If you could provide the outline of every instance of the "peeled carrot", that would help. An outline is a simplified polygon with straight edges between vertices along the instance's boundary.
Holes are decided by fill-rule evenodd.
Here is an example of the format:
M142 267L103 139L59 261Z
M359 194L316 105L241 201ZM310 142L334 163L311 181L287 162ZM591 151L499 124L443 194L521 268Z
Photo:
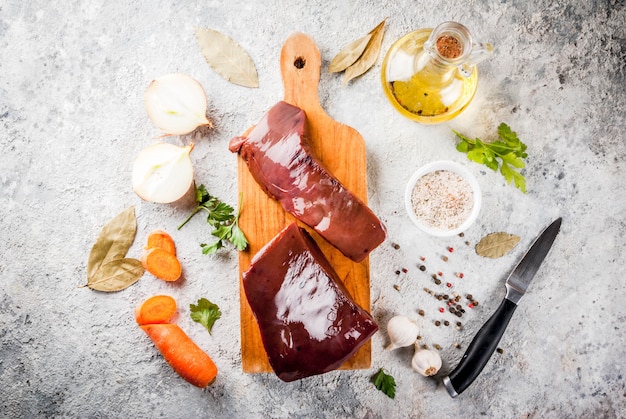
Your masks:
M179 326L172 324L148 324L140 326L152 340L165 359L176 372L183 378L190 383L198 387L203 388L213 383L216 378L218 371L216 366L212 360L202 349L197 346Z
M144 268L156 277L166 281L175 281L180 278L182 271L182 267L179 261L175 255L161 248L153 248L144 252L141 260Z
M135 309L135 319L139 325L168 323L172 318L176 312L176 301L172 297L164 295L158 295L147 299Z
M147 244L145 248L147 250L154 248L160 248L167 251L172 254L176 256L176 247L174 241L170 235L166 232L161 230L153 230L148 236L147 240Z

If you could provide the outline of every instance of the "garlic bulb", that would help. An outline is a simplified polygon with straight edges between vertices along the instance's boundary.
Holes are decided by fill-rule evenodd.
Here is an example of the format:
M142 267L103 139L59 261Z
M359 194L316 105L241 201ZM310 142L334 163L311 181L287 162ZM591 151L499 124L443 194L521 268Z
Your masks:
M411 368L423 376L434 376L439 370L441 368L442 362L441 358L438 352L432 350L422 349L419 348L419 344L415 341L414 345L416 349L411 361Z
M147 112L150 119L156 126L168 134L175 135L181 135L190 133L198 127L203 125L212 126L206 115L207 107L207 98L204 90L198 81L185 74L175 73L160 77L152 81L145 92L144 99Z
M140 152L133 165L132 178L133 189L138 196L147 201L159 203L171 203L183 197L193 184L193 167L189 154L193 148L193 144L183 147L167 143L158 143L144 149Z
M386 350L391 350L402 347L410 346L416 341L419 330L418 325L411 319L405 316L395 316L390 319L387 325L387 332L391 342L386 348Z

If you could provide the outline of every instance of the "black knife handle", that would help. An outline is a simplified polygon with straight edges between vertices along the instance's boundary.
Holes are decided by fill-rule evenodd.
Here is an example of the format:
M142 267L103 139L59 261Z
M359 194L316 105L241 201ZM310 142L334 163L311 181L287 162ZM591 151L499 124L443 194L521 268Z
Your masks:
M516 304L505 298L495 312L487 321L478 332L468 347L459 364L448 376L444 378L444 385L451 397L455 397L460 394L475 380L487 363L495 350L517 306Z

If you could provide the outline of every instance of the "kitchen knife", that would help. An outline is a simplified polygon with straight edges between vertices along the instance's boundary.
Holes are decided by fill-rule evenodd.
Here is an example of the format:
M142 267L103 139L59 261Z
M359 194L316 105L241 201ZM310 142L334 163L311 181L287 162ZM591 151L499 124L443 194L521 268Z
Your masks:
M443 383L450 396L454 398L460 394L475 380L489 360L497 346L521 298L525 293L530 283L550 249L560 229L561 218L558 218L541 233L506 280L506 296L498 308L477 333L462 358L458 366L447 376L443 378Z

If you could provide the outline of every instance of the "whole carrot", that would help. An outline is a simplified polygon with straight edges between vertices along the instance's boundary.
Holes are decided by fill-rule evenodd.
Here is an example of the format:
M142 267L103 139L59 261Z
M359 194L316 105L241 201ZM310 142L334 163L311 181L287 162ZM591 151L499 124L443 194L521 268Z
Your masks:
M135 319L139 325L168 323L172 318L176 312L177 307L176 302L172 297L164 295L158 295L147 299L135 309Z
M172 324L148 324L140 326L152 340L165 359L176 372L183 378L190 383L198 387L203 388L214 382L216 378L218 371L216 366L212 360L202 349L197 346L179 326Z

